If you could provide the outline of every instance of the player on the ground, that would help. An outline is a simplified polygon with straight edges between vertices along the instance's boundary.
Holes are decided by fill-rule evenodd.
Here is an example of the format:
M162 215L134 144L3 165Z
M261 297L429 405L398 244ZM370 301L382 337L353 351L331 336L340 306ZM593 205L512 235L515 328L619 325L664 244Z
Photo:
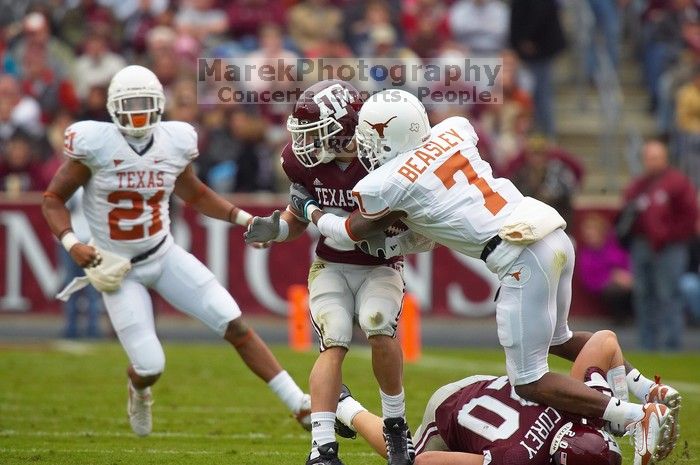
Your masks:
M403 294L402 258L380 259L364 253L351 240L336 241L322 237L316 248L316 257L310 268L308 283L311 318L320 342L320 354L310 374L312 449L306 464L341 465L334 433L335 412L341 385L341 367L352 337L354 321L358 321L371 346L373 371L379 385L386 435L386 445L390 465L405 465L410 462L408 428L405 419L405 406L402 382L402 352L395 335ZM282 166L291 182L303 184L322 207L343 216L348 215L356 208L351 192L354 185L368 173L357 158L354 135L362 100L355 88L341 81L323 81L310 87L302 94L287 122L293 141L283 149ZM288 209L281 214L277 210L270 217L255 217L245 237L248 242L289 241L295 239L306 229L308 222L300 220Z
M427 403L422 423L416 431L416 465L478 465L499 464L522 465L621 465L621 452L614 438L601 429L597 422L566 414L553 408L522 400L516 393L506 377L476 375L441 387L435 392ZM581 351L571 369L571 376L608 395L613 395L605 377L609 370L623 363L623 356L615 334L610 331L601 331L594 334ZM346 390L341 396L338 409L339 431L345 437L354 437L356 430L381 456L383 452L380 420L361 405Z
M91 283L101 291L113 327L130 361L128 368L128 413L132 429L139 436L148 435L152 429L151 407L152 399L151 387L157 380L165 368L164 352L155 332L152 305L147 289L153 289L176 308L198 319L232 344L251 371L264 380L301 422L308 422L310 400L284 370L258 335L242 321L240 310L231 296L200 261L174 243L170 231L169 200L173 192L203 215L244 226L252 216L215 193L196 177L192 162L198 156L196 132L191 125L180 122L160 122L166 101L162 86L152 71L140 66L127 66L114 76L109 86L107 107L114 123L83 121L71 125L65 132L65 152L69 159L60 168L45 193L42 209L49 226L79 266L84 267ZM71 230L70 215L65 203L81 185L85 188L84 209L94 241L90 245L79 242Z
M292 185L290 202L304 217L313 221L323 235L338 241L367 239L362 247L375 254L385 256L409 252L400 239L381 237L381 230L400 219L412 230L434 241L472 257L484 259L488 268L499 276L501 288L497 304L498 337L505 350L508 376L520 397L591 418L605 418L616 432L631 431L637 440L638 453L650 455L671 450L673 444L664 438L681 403L678 391L662 385L664 405L648 404L643 406L625 401L627 389L646 392L653 383L628 366L616 367L611 373L612 385L617 398L611 399L567 376L550 372L547 361L548 351L573 361L591 334L569 331L568 320L575 250L563 229L566 224L557 212L544 203L522 195L509 180L493 177L490 166L480 158L476 145L477 137L467 118L451 117L431 128L424 107L417 98L403 91L391 90L375 94L362 108L356 133L360 158L371 172L353 190L359 209L346 219L323 211L301 185Z

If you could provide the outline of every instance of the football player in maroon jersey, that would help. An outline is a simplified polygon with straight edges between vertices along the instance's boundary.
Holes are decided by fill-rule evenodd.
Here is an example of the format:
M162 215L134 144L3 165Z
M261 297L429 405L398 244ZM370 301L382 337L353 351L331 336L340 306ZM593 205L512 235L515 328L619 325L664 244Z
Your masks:
M602 424L566 414L555 409L524 400L518 396L505 375L500 377L475 375L439 388L428 401L422 422L415 435L416 465L481 465L496 464L519 465L621 465L621 453L615 439L602 429ZM607 371L623 363L623 355L613 331L601 331L594 334L581 351L571 369L571 376L608 395L612 395L612 391L606 380ZM339 435L353 438L356 431L380 454L384 454L380 419L366 410L344 389L337 411ZM662 457L655 457L648 464L655 463ZM675 424L674 435L679 430Z
M341 385L341 367L352 337L354 320L363 329L371 346L373 371L379 384L383 415L385 449L388 453L390 465L407 465L411 464L409 430L405 420L405 407L402 379L403 366L401 349L395 335L404 289L402 256L387 260L366 255L352 242L342 243L321 237L316 248L316 257L309 271L309 303L313 325L320 339L320 354L310 374L310 388L312 401L312 449L306 464L341 465L334 430L335 412ZM282 152L282 166L290 181L302 184L325 210L347 216L357 207L351 192L354 185L368 173L357 157L354 135L362 100L356 89L343 81L323 81L308 88L299 99L286 125L293 139ZM288 209L281 213L277 211L267 217L254 218L246 235L248 243L295 240L306 228L309 223L295 215Z

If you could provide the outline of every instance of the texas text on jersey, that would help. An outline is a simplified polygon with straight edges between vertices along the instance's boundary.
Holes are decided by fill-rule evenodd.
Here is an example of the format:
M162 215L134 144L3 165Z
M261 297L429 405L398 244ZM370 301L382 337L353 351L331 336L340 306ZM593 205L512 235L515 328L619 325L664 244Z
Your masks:
M281 159L283 169L291 182L302 184L314 197L326 211L342 216L348 216L356 207L355 199L352 195L352 189L358 181L368 174L366 169L355 157L344 170L337 162L324 163L310 168L302 166L294 154L289 143L283 150ZM392 263L400 259L400 257L385 260L363 253L357 246L351 249L338 244L329 238L321 237L317 246L316 253L320 258L330 262L372 266Z
M170 231L169 202L177 178L192 160L198 156L196 131L189 124L180 122L162 122L154 128L152 143L145 147L142 153L137 153L129 144L114 124L92 121L83 121L71 125L66 131L65 154L89 167L93 174L85 187L84 208L96 246L124 257L134 257L155 247L168 236Z

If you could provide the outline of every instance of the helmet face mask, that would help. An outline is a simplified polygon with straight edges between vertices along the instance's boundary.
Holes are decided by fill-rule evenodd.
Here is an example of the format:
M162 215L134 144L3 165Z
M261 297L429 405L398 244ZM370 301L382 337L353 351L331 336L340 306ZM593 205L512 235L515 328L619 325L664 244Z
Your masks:
M391 148L387 145L383 144L383 138L378 137L370 131L366 131L358 126L355 137L357 142L358 158L367 171L372 171L391 159L394 156L390 156Z
M332 80L317 83L305 90L297 102L293 111L287 120L287 128L292 137L292 150L297 159L304 167L311 168L331 161L337 156L343 154L353 139L357 123L358 112L362 104L362 100L358 91L351 85L342 81Z
M291 114L287 121L287 127L292 136L292 149L295 155L305 167L313 167L323 163L327 163L335 158L333 147L334 137L338 135L343 129L342 125L333 118L329 118L319 121L300 121Z
M113 77L108 90L107 108L114 123L123 134L138 138L150 135L152 129L159 123L164 110L165 100L162 86L155 75L149 70L140 66L128 66L120 71Z

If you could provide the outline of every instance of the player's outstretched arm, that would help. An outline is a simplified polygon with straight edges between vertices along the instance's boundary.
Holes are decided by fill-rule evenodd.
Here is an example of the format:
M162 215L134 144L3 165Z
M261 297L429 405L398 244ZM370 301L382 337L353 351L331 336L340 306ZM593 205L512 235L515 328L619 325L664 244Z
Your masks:
M74 160L67 160L61 166L53 178L44 194L42 204L42 212L53 234L60 240L75 262L82 267L87 267L91 265L96 265L100 256L94 247L81 243L72 232L70 212L65 205L66 201L70 199L77 189L87 183L92 175L90 169L81 162Z
M322 211L318 203L314 198L302 185L295 183L290 186L290 206L293 212L300 217L314 223L318 227L320 234L335 240L340 243L357 242L382 232L398 220L406 216L404 212L398 211L390 212L380 218L372 219L364 217L357 209L347 218Z
M237 207L204 184L195 174L193 166L190 163L179 176L175 183L174 193L200 213L206 216L239 225L247 226L252 217L249 213Z
M271 215L262 217L257 216L253 218L248 226L248 230L244 234L245 241L249 244L260 243L266 244L272 242L287 242L297 239L306 229L308 223L299 219L288 209L282 212L275 210Z

